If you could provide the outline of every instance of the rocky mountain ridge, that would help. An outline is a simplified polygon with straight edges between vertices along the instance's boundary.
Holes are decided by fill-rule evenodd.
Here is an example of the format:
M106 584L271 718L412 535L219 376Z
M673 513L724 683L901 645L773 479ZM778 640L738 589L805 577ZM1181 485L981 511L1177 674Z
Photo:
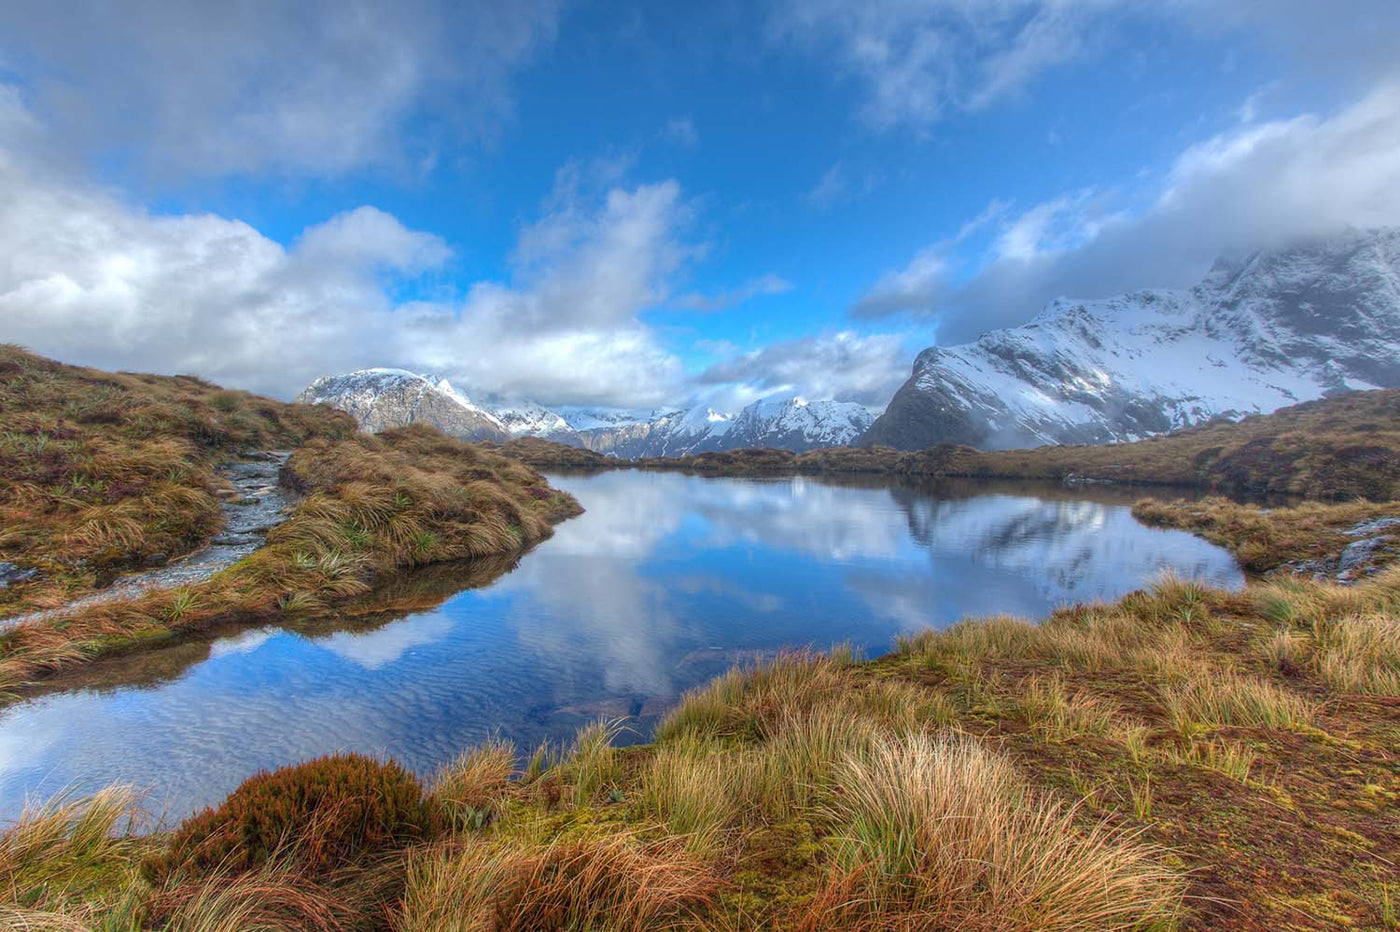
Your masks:
M375 432L414 423L428 423L462 439L503 441L514 437L533 436L587 448L622 458L673 456L746 447L777 447L796 451L854 443L874 419L865 407L851 403L784 398L762 399L731 415L703 405L687 409L640 413L599 409L579 409L561 412L530 402L496 402L459 392L448 380L392 368L374 368L318 379L296 398L302 403L327 404L350 413L365 430Z
M1358 231L1251 256L1243 262L1219 262L1197 286L1183 290L1146 290L1095 301L1056 300L1024 326L988 332L972 343L926 349L917 357L911 376L863 438L863 443L915 450L946 441L996 450L1052 443L1102 443L1135 440L1223 416L1234 418L1350 390L1400 386L1400 229Z

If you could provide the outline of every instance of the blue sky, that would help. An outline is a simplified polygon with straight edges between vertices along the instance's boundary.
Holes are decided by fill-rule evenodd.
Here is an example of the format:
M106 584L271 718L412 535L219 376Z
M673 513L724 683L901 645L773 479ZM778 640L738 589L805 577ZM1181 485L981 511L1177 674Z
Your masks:
M648 407L706 402L727 410L776 391L884 405L920 348L1028 321L1050 297L1189 285L1217 254L1247 251L1346 226L1400 222L1400 71L1391 52L1400 38L1400 4L1353 0L1329 7L1301 0L1229 4L1179 0L1150 5L1104 0L899 0L681 4L530 1L503 7L418 1L402 4L104 4L75 1L0 10L0 197L0 337L68 361L199 375L287 398L317 375L372 364L440 372L475 390L562 404Z

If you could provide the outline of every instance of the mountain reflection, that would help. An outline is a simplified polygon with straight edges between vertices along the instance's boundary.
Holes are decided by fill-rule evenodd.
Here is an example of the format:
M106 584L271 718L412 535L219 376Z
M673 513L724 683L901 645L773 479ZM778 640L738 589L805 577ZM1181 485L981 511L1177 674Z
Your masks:
M496 734L527 748L543 740L561 741L591 718L628 716L639 740L680 693L741 660L782 648L850 641L878 654L901 632L995 611L1041 617L1067 599L1110 598L1140 586L1165 568L1218 584L1239 585L1242 577L1226 553L1186 534L1144 528L1131 518L1122 493L976 484L890 485L866 479L843 483L800 478L764 480L709 479L670 473L622 471L557 478L588 510L523 557L428 568L398 577L335 616L226 631L91 666L0 712L0 819L15 815L27 793L42 797L69 786L81 791L119 780L147 788L156 807L177 816L220 797L253 771L347 748L393 756L425 774L466 746Z

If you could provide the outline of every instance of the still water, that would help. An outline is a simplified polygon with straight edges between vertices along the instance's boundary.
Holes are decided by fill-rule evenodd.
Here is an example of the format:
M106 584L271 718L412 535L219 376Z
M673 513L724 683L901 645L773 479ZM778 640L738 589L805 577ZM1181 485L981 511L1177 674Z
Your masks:
M806 478L769 480L707 479L672 473L616 471L552 478L588 509L519 560L421 570L334 621L236 630L101 664L0 713L0 820L12 819L26 800L123 781L148 790L150 809L172 820L219 799L252 772L343 749L393 756L423 774L481 738L497 734L530 748L543 739L563 740L590 719L627 717L638 741L679 694L737 662L782 648L852 642L874 655L889 649L896 635L986 612L1042 616L1061 603L1120 596L1167 570L1217 585L1240 586L1244 577L1228 553L1185 533L1146 528L1130 517L1130 496L1103 490L1072 492L1048 486L840 484Z

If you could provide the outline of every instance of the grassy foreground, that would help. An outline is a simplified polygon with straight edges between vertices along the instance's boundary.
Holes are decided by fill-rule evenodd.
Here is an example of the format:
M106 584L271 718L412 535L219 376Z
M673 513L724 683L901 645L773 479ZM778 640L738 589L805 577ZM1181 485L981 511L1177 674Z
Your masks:
M36 578L0 589L0 615L62 603L93 588L118 570L140 565L155 551L174 557L199 545L221 525L215 464L245 451L295 447L282 478L303 496L288 519L271 530L266 546L202 583L73 609L59 617L21 622L0 632L0 697L61 669L224 622L317 615L363 593L394 571L440 562L515 553L549 535L552 524L581 511L573 497L552 488L535 469L418 425L370 437L355 433L353 420L326 408L284 404L244 393L228 392L191 378L102 373L54 363L11 347L0 349L0 411L7 427L0 437L0 558L38 571Z
M1400 904L1400 621L1400 568L1352 587L1287 579L1228 593L1169 579L1114 603L1066 608L1041 626L1010 618L979 619L905 639L895 654L865 663L844 650L823 656L793 654L727 674L685 698L646 747L614 748L615 723L588 727L566 748L541 747L522 765L516 748L495 742L470 750L426 782L360 757L325 759L250 780L225 803L170 831L137 838L124 832L136 801L123 789L34 810L0 838L0 925L49 929L725 930L774 929L912 930L1394 929Z

